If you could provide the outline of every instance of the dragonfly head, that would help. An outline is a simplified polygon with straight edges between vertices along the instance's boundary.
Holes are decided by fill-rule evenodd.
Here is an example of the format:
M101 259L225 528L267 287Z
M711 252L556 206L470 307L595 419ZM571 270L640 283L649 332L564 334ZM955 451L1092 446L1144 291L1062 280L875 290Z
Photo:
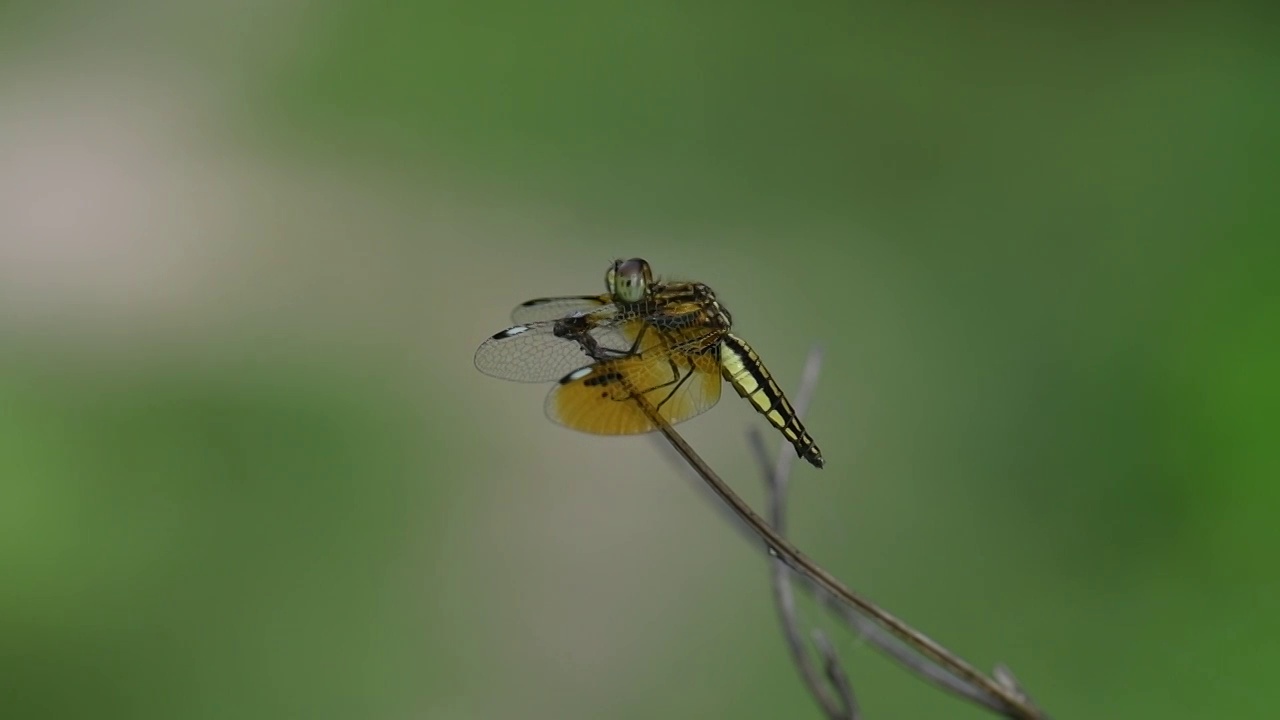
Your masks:
M633 258L629 260L616 260L610 267L606 274L606 289L616 300L626 303L639 302L649 295L653 282L652 273L649 265L645 260L638 258Z

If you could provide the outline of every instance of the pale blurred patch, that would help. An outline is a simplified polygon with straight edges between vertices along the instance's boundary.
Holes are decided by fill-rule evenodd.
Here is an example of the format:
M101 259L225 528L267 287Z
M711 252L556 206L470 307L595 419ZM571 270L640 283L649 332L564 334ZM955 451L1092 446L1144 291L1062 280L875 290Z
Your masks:
M0 306L10 321L29 323L68 323L82 327L104 322L132 324L193 311L209 303L220 249L203 236L201 224L216 216L226 200L211 193L204 165L183 130L187 123L172 97L136 77L59 74L27 78L23 85L0 92L0 235Z
M456 524L447 529L448 546L426 548L410 568L450 612L431 621L454 628L441 646L427 649L469 670L455 697L432 697L429 716L484 717L594 717L652 690L683 651L685 629L706 613L705 603L757 570L752 557L692 494L645 438L598 439L556 428L541 416L545 390L482 377L470 364L476 343L506 325L509 308L533 295L597 291L614 248L566 213L490 197L458 197L443 178L432 187L358 167L274 164L230 145L219 131L222 110L236 107L226 88L168 65L161 73L134 62L101 63L89 52L48 65L32 64L0 87L0 327L49 338L81 362L218 364L221 358L257 353L300 358L352 372L391 372L410 397L422 397L422 414L451 424L485 453L441 461L442 467L463 467L465 476L422 480L460 488ZM592 257L551 256L540 249L576 234L602 248Z

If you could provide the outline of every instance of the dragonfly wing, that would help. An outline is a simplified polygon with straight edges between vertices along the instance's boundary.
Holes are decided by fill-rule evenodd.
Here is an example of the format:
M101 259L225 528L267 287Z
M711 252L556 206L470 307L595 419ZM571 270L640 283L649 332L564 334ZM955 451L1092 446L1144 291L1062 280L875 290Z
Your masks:
M581 327L566 334L560 321L533 322L508 328L485 340L475 352L475 365L481 372L494 377L523 382L548 382L556 380L573 370L597 359L596 355L621 356L632 347L637 320L620 321L603 316L586 316L592 322L582 322Z
M599 362L576 370L565 376L547 398L545 408L548 417L561 425L592 434L617 435L645 433L657 429L652 419L633 398L636 393L640 394L671 424L679 423L708 410L718 402L721 392L720 364L716 352L689 353L654 353Z
M585 295L583 296L570 296L539 298L527 301L515 308L511 314L512 321L517 324L523 324L554 320L578 311L591 312L611 303L611 298L607 295Z

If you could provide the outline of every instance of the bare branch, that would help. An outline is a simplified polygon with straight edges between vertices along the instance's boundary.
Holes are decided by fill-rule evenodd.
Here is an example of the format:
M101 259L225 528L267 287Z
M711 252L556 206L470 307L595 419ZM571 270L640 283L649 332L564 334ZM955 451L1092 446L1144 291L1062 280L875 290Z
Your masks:
M788 576L791 570L780 560L773 560L772 587L776 606L790 652L802 679L829 719L834 720L857 720L856 707L852 691L833 648L828 645L829 654L824 654L824 669L827 680L831 680L834 674L838 674L844 687L835 686L841 697L835 697L814 664L805 644L796 609L793 591Z
M994 669L993 676L1000 684L1022 697L1029 703L1033 702L1030 697L1022 688L1012 671L1008 666L1002 663L996 665Z
M858 720L858 713L853 691L833 647L820 632L814 633L824 660L824 673L820 674L814 663L803 638L790 579L790 570L784 561L775 558L771 563L772 579L771 586L779 618L792 658L803 681L828 718L832 720ZM770 470L772 464L761 432L748 433L749 446L764 471L768 497L769 520L780 534L785 534L785 488L794 459L793 453L779 452L777 464ZM802 416L810 401L820 371L822 352L816 347L810 353L794 405L797 416ZM836 689L837 696L833 696L832 687Z
M801 583L811 593L831 612L841 619L870 645L922 679L946 691L998 713L1006 713L998 697L953 675L945 669L927 659L905 643L887 632L873 621L842 602L804 576L799 576Z
M711 468L656 409L637 388L627 387L633 401L637 403L664 436L716 494L751 528L773 556L785 562L792 570L805 576L824 591L868 616L890 634L951 674L998 700L1000 713L1017 720L1044 720L1047 716L1020 694L984 674L939 644L852 590L797 549L758 514Z
M813 640L824 660L824 669L828 680L836 689L844 704L845 713L844 717L854 720L859 720L860 712L851 685L835 651L834 647L825 634L815 629L813 636Z
M872 646L928 682L996 712L1002 712L1003 706L997 697L959 679L930 662L866 617L861 615L820 588L802 574L797 574L807 591L818 596L827 608L845 621L855 633L861 636ZM768 494L767 514L769 521L779 533L785 536L786 518L786 494L795 458L788 443L784 441L777 455L776 463L772 463L763 433L757 427L748 430L748 444L764 473ZM773 578L775 600L782 618L785 634L802 677L825 711L831 717L833 704L824 686L819 682L800 641L789 579L793 571L780 560L775 559ZM796 394L795 408L797 415L803 417L811 401L820 374L822 355L821 348L815 346L809 354Z

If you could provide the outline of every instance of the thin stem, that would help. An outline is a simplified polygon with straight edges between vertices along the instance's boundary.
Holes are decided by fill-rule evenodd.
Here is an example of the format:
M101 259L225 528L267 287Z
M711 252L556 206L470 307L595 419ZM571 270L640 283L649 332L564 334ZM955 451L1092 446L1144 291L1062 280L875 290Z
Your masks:
M1002 664L998 664L994 669L993 675L996 681L1005 687L1027 699L1028 703L1033 703L1030 697L1021 686L1010 668L1006 665Z
M804 682L827 716L833 720L858 720L859 716L853 690L844 673L834 649L821 633L816 633L815 641L823 655L826 678L836 690L840 697L833 697L828 685L824 683L813 663L802 638L792 587L788 577L790 570L781 560L774 559L772 585L776 605L790 652Z
M845 712L842 716L851 720L859 720L861 714L855 698L851 684L840 662L833 645L821 631L815 630L813 634L813 640L824 660L824 670L828 680L836 689L844 704L843 708Z
M875 648L931 684L996 712L1003 712L1004 708L999 699L960 679L928 661L875 623L820 589L805 576L797 574L806 590L818 597L829 610L843 619L853 631ZM791 471L794 467L796 458L788 441L782 441L775 461L771 461L764 434L754 426L748 432L748 442L764 474L768 495L767 516L774 529L785 537L786 500ZM794 622L783 615L784 630L803 678L830 716L831 702L824 686L814 681L816 676L806 655L795 655L802 648ZM810 352L796 392L794 405L797 415L803 419L816 388L821 369L822 351L815 346ZM782 560L774 559L774 587L775 599L781 613L794 612L787 609L794 606L789 580L793 572ZM996 680L1002 680L997 668Z
M773 556L784 561L794 570L806 576L823 590L867 615L904 643L960 679L999 699L1003 706L1001 710L1007 717L1023 720L1044 720L1045 715L1020 693L986 676L939 644L852 590L823 568L810 559L761 518L696 452L657 411L642 393L630 388L632 397L672 445L698 473L707 484L759 537Z
M833 646L820 631L814 631L814 641L823 657L825 683L805 645L795 604L794 592L790 580L791 570L783 560L775 558L771 563L771 585L784 636L793 659L803 681L830 720L858 720L859 713L853 690ZM769 496L769 520L780 535L785 533L785 499L789 470L795 459L794 453L784 452L779 454L776 466L771 470L767 451L762 441L751 445L765 471L766 488ZM820 370L822 354L816 347L810 353L794 402L794 408L798 416L803 416L811 399ZM838 695L833 697L832 687Z

